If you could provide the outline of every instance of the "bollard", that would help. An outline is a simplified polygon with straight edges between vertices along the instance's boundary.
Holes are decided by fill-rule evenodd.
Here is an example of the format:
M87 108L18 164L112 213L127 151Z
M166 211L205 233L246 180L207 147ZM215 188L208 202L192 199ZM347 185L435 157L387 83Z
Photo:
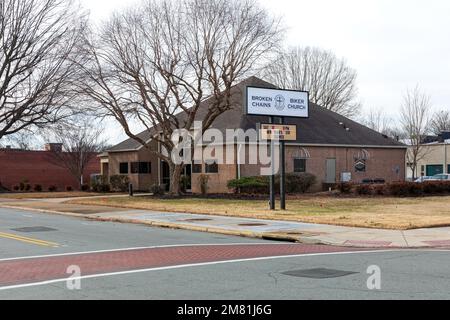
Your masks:
M129 196L132 197L134 196L133 187L133 185L131 184L129 184Z

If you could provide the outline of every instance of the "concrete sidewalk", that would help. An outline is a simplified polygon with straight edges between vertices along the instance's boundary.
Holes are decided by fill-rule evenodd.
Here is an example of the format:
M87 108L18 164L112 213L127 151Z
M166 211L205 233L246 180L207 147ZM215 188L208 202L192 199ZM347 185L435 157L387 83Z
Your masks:
M316 243L343 246L388 248L393 247L403 248L428 247L432 248L443 247L450 247L450 228L417 229L405 231L373 229L335 226L283 221L242 218L195 214L158 212L139 210L122 209L99 206L76 205L63 203L70 199L40 199L38 200L0 201L0 206L5 207L81 217L94 220L144 224L160 227L164 227L251 237L310 243Z

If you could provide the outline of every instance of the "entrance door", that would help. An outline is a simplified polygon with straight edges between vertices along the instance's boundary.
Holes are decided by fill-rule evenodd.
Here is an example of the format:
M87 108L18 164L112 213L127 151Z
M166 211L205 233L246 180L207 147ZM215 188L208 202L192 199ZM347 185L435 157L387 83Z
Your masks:
M192 192L192 165L189 164L188 166L187 164L184 170L184 175L186 179L185 181L186 185L186 192Z
M336 159L327 159L326 162L326 181L324 181L328 184L332 184L336 183Z
M426 168L426 175L429 176L433 176L438 174L442 174L443 172L443 165L427 165Z
M170 168L167 162L162 161L161 164L162 181L161 182L164 186L165 184L166 191L169 191L170 189Z

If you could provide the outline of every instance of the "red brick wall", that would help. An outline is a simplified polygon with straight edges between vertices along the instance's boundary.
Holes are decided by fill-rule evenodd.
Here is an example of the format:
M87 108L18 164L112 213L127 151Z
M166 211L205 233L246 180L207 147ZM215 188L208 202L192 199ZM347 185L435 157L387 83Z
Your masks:
M0 150L0 182L2 186L12 190L15 185L19 185L20 182L26 180L33 186L37 184L41 184L45 192L50 186L55 185L59 191L64 191L68 185L77 190L78 186L77 180L72 176L68 170L55 164L48 152L42 151L28 151ZM90 163L85 173L84 179L85 183L89 183L91 174L96 174L100 173L100 161L96 156Z
M317 177L318 183L315 189L320 191L322 183L326 181L326 159L336 159L336 182L340 182L340 176L342 172L350 172L352 175L352 182L359 183L365 178L374 179L383 178L386 182L401 181L405 181L405 157L406 149L372 148L366 148L369 157L366 163L366 172L355 172L355 155L359 154L363 148L327 147L307 147L303 148L294 146L288 146L286 150L286 168L287 172L293 172L293 159L301 155L305 150L309 153L309 157L306 161L306 172L313 174ZM260 175L260 165L241 165L241 176L255 176ZM396 168L400 169L397 174Z

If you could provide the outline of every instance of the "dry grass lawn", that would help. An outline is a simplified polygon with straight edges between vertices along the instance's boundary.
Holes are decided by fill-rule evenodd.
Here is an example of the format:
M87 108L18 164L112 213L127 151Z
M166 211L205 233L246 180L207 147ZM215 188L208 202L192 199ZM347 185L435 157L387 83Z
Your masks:
M72 200L70 203L98 205L139 209L144 209L167 212L181 212L257 218L283 220L349 226L403 230L420 228L450 226L450 196L444 197L414 198L393 198L385 197L363 198L342 198L322 196L318 197L310 197L288 200L288 210L284 212L280 211L272 212L267 209L268 201L252 200L205 199L156 199L152 197L87 199Z
M5 199L40 199L73 198L83 197L98 196L104 196L104 194L95 193L87 192L79 192L76 191L72 192L45 192L37 193L39 192L33 193L8 193L0 194L0 198Z

